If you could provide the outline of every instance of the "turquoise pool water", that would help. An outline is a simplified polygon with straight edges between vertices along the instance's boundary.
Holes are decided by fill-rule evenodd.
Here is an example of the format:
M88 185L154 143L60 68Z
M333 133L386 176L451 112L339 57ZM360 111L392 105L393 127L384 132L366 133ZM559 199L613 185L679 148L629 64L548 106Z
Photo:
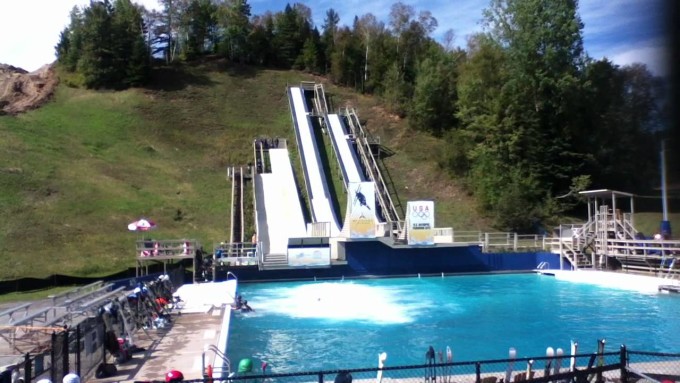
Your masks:
M560 281L552 277L530 274L384 279L351 281L239 284L239 292L256 311L251 313L233 312L227 354L234 364L246 357L267 362L271 372L278 373L328 369L375 367L378 353L387 352L389 366L425 363L424 355L430 345L439 351L451 346L455 362L507 358L509 347L516 348L518 357L544 356L547 347L562 348L568 353L571 339L579 342L579 353L596 351L597 339L606 338L606 351L615 351L622 343L632 350L670 352L680 352L680 297L672 295L653 295Z

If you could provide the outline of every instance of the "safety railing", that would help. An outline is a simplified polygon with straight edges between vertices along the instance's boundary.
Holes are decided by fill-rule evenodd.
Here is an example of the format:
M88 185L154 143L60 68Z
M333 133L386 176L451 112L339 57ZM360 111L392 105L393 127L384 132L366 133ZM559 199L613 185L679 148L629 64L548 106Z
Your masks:
M202 354L202 359L201 357L203 375L205 379L211 379L214 377L227 377L231 371L231 364L229 358L217 347L211 344L206 346ZM213 362L206 361L206 357L208 353L213 353Z
M470 231L459 231L453 230L444 232L443 229L434 229L450 235L452 243L478 243L485 252L490 251L518 251L544 249L546 248L547 238L545 235L531 234L520 234L512 232L492 232Z
M200 248L200 243L195 240L191 239L159 240L149 239L137 240L136 245L137 256L139 259L154 258L160 258L193 257L196 250Z
M241 371L229 375L228 382L242 381L287 383L332 382L340 383L366 382L441 383L478 383L523 382L537 383L552 382L590 382L595 383L609 381L627 382L633 380L645 379L653 382L678 381L677 364L680 360L680 354L673 354L642 352L628 352L624 346L617 352L569 355L554 355L531 358L524 358L462 362L454 362L449 359L444 359L444 353L437 353L424 364L404 366L392 366L286 373L268 373L266 364L262 364L261 368ZM208 379L188 379L183 382L204 382Z

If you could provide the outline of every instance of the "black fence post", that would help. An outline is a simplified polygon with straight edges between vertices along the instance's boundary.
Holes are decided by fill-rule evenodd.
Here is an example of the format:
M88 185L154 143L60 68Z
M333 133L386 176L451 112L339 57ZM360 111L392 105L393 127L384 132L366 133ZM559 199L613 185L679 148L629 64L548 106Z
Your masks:
M101 345L102 349L102 360L101 362L103 366L105 366L107 361L106 354L107 350L106 345L107 339L107 335L106 326L103 326L102 337Z
M628 382L627 357L627 350L625 345L621 345L620 350L620 381L624 383Z
M318 375L318 383L324 383L323 373L321 372L319 372Z
M63 366L63 373L62 377L69 373L70 372L69 343L70 333L71 331L65 328L64 330L63 337L64 335L64 340L62 344Z
M80 324L79 323L76 327L76 346L75 348L76 358L75 362L76 366L76 372L78 376L82 376L81 371L81 336L82 336Z
M57 337L56 332L53 332L51 338L51 343L50 356L51 360L50 367L50 380L53 382L57 382L57 367L55 362L56 358L56 341Z
M24 359L24 382L29 383L32 381L32 362L29 353L26 353Z
M476 378L475 382L478 383L482 382L481 381L481 364L478 362L475 363L476 374Z

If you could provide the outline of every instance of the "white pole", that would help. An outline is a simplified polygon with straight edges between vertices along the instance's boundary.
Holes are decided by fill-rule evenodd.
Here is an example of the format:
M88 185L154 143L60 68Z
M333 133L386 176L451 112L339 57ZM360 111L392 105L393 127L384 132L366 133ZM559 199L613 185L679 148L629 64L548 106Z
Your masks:
M553 374L555 375L560 373L562 359L564 352L562 348L557 348L556 353L556 361L554 366L554 370Z
M511 347L509 350L509 357L510 361L509 363L506 371L505 382L509 383L511 382L511 378L514 365L514 360L516 357L517 353L516 349Z
M665 154L665 142L662 142L661 159L661 184L662 194L663 216L663 221L668 221L668 210L666 182L666 177Z
M378 365L379 369L377 373L377 383L381 383L382 379L383 371L382 369L387 358L387 354L388 353L384 352L378 355L379 364Z
M576 359L575 357L577 353L578 347L578 343L572 340L571 345L571 351L570 368L570 372L574 372L576 367Z
M552 347L548 347L546 350L546 357L549 357L546 361L544 372L544 376L549 376L551 372L551 366L555 355L555 351Z

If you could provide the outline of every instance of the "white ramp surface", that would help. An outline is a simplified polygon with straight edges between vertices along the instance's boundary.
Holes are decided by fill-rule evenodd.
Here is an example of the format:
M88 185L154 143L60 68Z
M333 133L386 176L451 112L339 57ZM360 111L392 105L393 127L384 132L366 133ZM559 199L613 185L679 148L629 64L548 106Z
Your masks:
M267 235L269 239L269 253L276 254L287 254L288 238L306 236L306 227L291 165L287 149L270 149L269 152L272 174L261 174L262 184L266 214Z
M294 112L294 117L297 123L298 133L303 158L307 176L307 180L311 193L310 198L315 222L329 222L331 229L331 236L339 236L339 231L338 224L331 205L325 182L326 178L321 167L321 163L306 109L302 90L298 87L291 87L290 90Z
M341 122L337 114L329 114L328 119L330 126L331 136L334 141L340 157L341 163L347 177L347 183L364 181L363 175L360 171L357 161L351 150L349 141L346 135Z

